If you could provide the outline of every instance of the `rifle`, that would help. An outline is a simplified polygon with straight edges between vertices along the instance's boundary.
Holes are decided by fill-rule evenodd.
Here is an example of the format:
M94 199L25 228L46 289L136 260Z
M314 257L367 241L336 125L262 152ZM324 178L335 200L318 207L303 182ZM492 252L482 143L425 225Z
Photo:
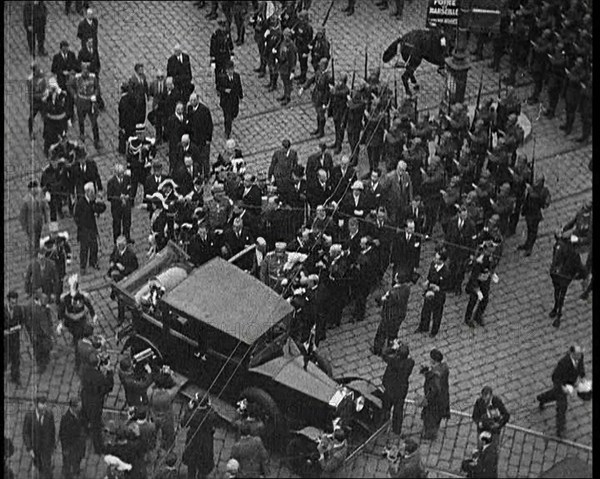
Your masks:
M369 45L365 44L364 67L364 77L365 81L367 81L368 75L368 46Z
M330 5L327 11L324 19L322 23L322 26L325 26L327 22L331 12L332 8L334 4L334 0L332 0Z
M533 186L534 176L535 160L535 156L536 138L534 134L533 141L532 155L531 168L531 183Z
M331 80L335 85L335 73L334 62L334 58L332 54L331 61Z
M474 112L472 123L470 127L469 131L472 131L474 127L480 105L481 95L482 91L483 73L483 69L480 76L480 79L477 97L476 104L476 106Z
M396 72L394 69L394 96L395 108L398 108L398 96L397 83Z

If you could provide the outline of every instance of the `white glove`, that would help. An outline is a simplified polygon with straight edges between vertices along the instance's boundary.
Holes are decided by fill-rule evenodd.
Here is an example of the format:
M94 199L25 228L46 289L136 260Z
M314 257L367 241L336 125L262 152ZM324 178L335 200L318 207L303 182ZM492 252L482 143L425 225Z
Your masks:
M304 90L301 86L298 92L299 94L299 96L302 96Z
M492 282L496 284L499 282L499 278L497 274L495 273L493 273L492 276Z
M51 196L49 192L46 192L45 195L45 200L48 202L50 202L51 198Z
M97 325L98 322L97 315L94 315L92 319L92 323L93 325Z
M574 389L572 385L567 384L563 386L563 390L566 394L570 394L571 396L574 392Z
M72 127L72 122L70 118L68 121L68 126L69 128Z
M477 295L478 301L482 301L483 299L483 293L481 291L477 291Z
M211 70L215 70L216 66L215 63L211 63L210 66Z
M291 72L290 75L290 80L293 80L294 78L294 72Z
M63 323L61 322L59 322L56 329L57 334L60 335L62 334L63 327Z

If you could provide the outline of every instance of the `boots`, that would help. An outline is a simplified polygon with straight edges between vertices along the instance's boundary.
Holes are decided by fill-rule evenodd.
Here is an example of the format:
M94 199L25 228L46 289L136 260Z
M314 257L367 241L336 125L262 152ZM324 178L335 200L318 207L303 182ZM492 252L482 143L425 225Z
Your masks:
M320 119L318 122L317 136L315 137L320 138L321 138L325 136L324 127L325 129L325 119Z

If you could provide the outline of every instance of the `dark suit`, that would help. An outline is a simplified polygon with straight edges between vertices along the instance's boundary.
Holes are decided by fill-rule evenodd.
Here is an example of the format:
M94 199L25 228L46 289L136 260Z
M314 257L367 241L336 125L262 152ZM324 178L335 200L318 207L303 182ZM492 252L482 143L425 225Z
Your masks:
M224 235L224 244L227 248L230 255L232 256L242 251L245 247L254 243L251 231L248 227L244 226L238 235L232 228L225 230ZM248 264L251 259L248 255L244 261L239 263L240 268L247 270L251 270L251 264Z
M378 207L383 205L383 196L382 198L383 188L380 180L376 185L369 181L366 186L364 194L368 196L372 209L377 209Z
M56 75L57 83L61 89L67 91L67 83L68 77L62 72L67 71L75 72L80 71L80 67L74 52L69 50L65 56L60 52L54 55L53 58L51 68L51 72Z
M468 477L492 479L498 478L498 449L493 443L482 448L479 448L477 460L473 463L467 466Z
M106 375L95 368L88 365L83 365L81 375L81 392L82 420L90 432L95 451L98 455L102 453L102 441L101 437L102 419L102 413L105 396L113 389L114 384L113 371L109 371Z
M135 101L133 97L129 92L121 95L118 105L119 127L118 148L119 153L125 154L127 141L130 137L135 135L136 128L135 107Z
M194 235L191 239L188 246L188 253L192 262L196 266L200 266L216 256L217 254L214 238L208 233L205 241L198 235Z
M82 419L81 414L77 415L73 414L69 408L61 418L59 430L59 437L61 444L63 459L63 474L66 479L70 479L79 473L81 461L85 455L86 443L86 436Z
M200 177L200 172L197 165L193 164L191 174L187 167L183 166L179 167L175 174L174 179L178 187L178 191L181 195L185 196L193 190L194 182L196 178Z
M148 84L145 75L139 75L134 74L129 80L129 90L135 102L135 114L136 124L146 122L146 103L148 91Z
M448 243L448 258L450 262L453 277L452 282L452 287L457 293L461 290L464 277L466 272L468 260L475 243L477 232L474 222L469 218L465 219L462 228L459 228L458 222L460 221L456 215L448 224L446 231L445 239Z
M149 207L151 203L148 203L147 197L153 194L158 191L158 185L169 177L166 175L160 175L157 180L156 175L152 174L153 175L148 175L144 183L144 201ZM149 209L150 215L153 210L152 208Z
M36 363L38 367L39 375L45 371L50 360L50 352L52 349L53 329L50 307L38 304L34 301L31 301L23 307L24 319L24 323L32 343Z
M25 276L25 290L29 295L33 295L37 290L41 288L44 294L48 296L53 295L57 298L62 290L61 278L59 278L55 262L46 258L35 258L28 266Z
M410 286L407 282L402 284L395 284L386 294L382 299L381 320L375 335L373 349L376 354L380 354L388 342L396 338L400 327L406 316L408 303L410 294Z
M425 296L421 313L421 321L419 327L419 331L425 332L429 331L430 321L434 321L430 332L434 336L438 333L441 322L446 297L446 293L449 289L450 273L448 266L445 263L438 272L433 261L428 272L427 280L430 284L434 284L439 287L439 291L433 293L432 297Z
M407 272L410 276L419 267L421 247L421 237L412 232L410 238L407 242L407 234L404 230L395 235L392 243L391 254L391 262L394 266L394 274L400 271Z
M167 88L165 80L161 81L157 79L150 83L148 90L148 95L152 97L152 111L153 118L151 122L155 128L157 142L159 143L163 141L163 131L165 123L170 113L165 110L165 101L167 94ZM149 112L148 117L150 121L151 116ZM173 106L173 112L174 110L174 104Z
M223 111L224 118L225 135L228 139L231 133L233 119L234 120L238 116L239 110L239 103L242 98L243 100L243 91L240 76L237 72L233 72L231 77L225 72L218 77L217 82L217 87L220 97L220 105Z
M396 434L400 435L402 428L404 403L408 390L409 378L416 362L411 358L399 358L394 350L385 347L383 354L383 358L387 365L386 369L383 376L382 383L385 389L383 400L383 411L388 414L393 405L392 426L392 431Z
M96 222L96 213L98 210L95 202L90 203L86 197L82 197L77 200L74 212L74 217L78 233L78 240L80 243L80 269L84 270L88 264L88 254L89 256L89 265L96 268L98 261L98 230Z
M182 136L187 133L187 129L185 116L182 116L181 122L173 112L168 118L166 123L164 132L169 146L169 153L168 153L170 165L174 165L176 161L176 156L178 145L180 145Z
M123 234L128 241L130 241L131 213L131 207L130 194L131 182L130 177L125 176L119 181L118 176L114 176L107 182L107 197L111 204L111 208L113 235L113 242L116 242L117 237ZM124 199L121 199L121 195L124 195Z
M169 92L166 88L162 96L158 98L159 102L158 107L158 111L160 111L163 116L163 125L165 125L169 117L175 113L176 105L178 101L183 101L181 96L175 88ZM164 136L162 139L166 141L166 132L163 132Z
M83 49L88 38L92 38L94 42L93 44L95 49L99 48L98 47L98 41L97 37L98 29L98 21L95 17L91 19L91 23L84 18L81 21L78 26L77 32L77 36L81 41L81 45Z
M6 371L9 361L11 365L11 379L18 382L20 375L20 330L24 321L23 310L21 306L17 304L10 312L7 303L4 303L4 370Z
M116 246L110 256L110 263L120 264L125 268L122 270L117 268L116 266L111 268L108 273L115 281L119 281L133 272L138 269L139 265L136 253L127 246L122 254L121 254Z
M207 176L210 168L210 144L212 140L213 128L213 122L210 110L207 106L200 103L195 110L191 105L187 111L187 132L189 133L191 142L195 144L200 149L200 161L201 165Z
M549 402L556 401L556 418L557 432L560 437L564 431L566 421L567 399L567 394L562 390L562 386L569 385L573 386L579 378L585 377L584 359L583 354L575 366L568 352L566 355L561 358L554 370L552 376L553 388L539 395L537 398L541 406Z
M94 160L89 159L84 161L85 167L85 172L84 167L81 162L77 161L71 167L71 173L70 177L71 181L71 191L79 198L84 196L84 187L86 183L90 182L94 183L97 192L99 191L103 191L103 187L98 168Z
M292 183L292 173L298 164L298 156L296 150L282 148L274 152L268 171L267 177L270 179L274 176L274 183L278 189L285 188L283 189L289 188Z
M306 167L306 175L307 181L317 181L317 173L319 169L324 169L330 176L333 169L333 162L331 154L327 152L323 153L317 153L312 155L308 157Z
M173 55L167 60L167 76L172 77L175 88L181 97L187 99L193 90L192 83L192 75L189 55L185 53L182 53L182 62L179 61L179 58Z
M47 409L39 419L35 411L30 411L25 414L23 426L23 440L26 451L34 451L33 463L39 472L40 476L45 479L52 477L52 454L55 447L56 437L54 417L51 410Z
M379 278L381 279L385 273L390 262L391 247L394 235L394 231L392 225L387 220L380 223L377 219L372 219L368 229L368 234L375 240L379 240L379 246L377 247L379 256Z
M328 180L323 186L319 181L309 182L307 180L307 187L306 194L307 200L311 208L314 210L317 206L322 205L328 200L332 193L331 183Z
M197 169L199 174L204 178L208 177L209 173L208 170L205 170L206 164L203 164L200 150L198 146L190 142L190 143L185 151L181 142L180 142L176 149L173 161L170 161L170 173L173 174L178 173L183 167L185 169L184 156L189 155L192 157L194 168Z
M331 175L331 184L334 192L334 195L332 199L338 202L342 199L342 196L351 189L348 186L351 182L355 180L356 172L354 168L350 166L347 168L345 172L342 172L341 165L338 165L333 168Z
M478 434L484 431L488 431L492 433L492 437L496 436L498 439L502 427L510 420L510 415L501 399L496 396L492 396L490 403L486 403L482 397L479 397L475 403L473 410L472 417L473 421L477 424L477 428Z
M339 210L342 215L346 216L344 219L348 217L356 217L364 220L370 212L371 204L367 195L363 192L361 192L357 202L355 199L353 193L346 194L341 201Z

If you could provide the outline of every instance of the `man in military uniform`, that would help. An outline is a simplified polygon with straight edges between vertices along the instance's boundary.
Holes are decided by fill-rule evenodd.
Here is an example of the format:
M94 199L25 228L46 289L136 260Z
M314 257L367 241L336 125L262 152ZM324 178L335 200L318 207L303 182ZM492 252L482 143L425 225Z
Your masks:
M306 81L306 77L308 68L308 59L310 51L310 46L313 39L313 29L309 21L309 15L307 11L303 10L298 15L299 20L296 24L294 28L295 43L296 45L300 67L300 74L297 79L298 83L302 84Z
M565 100L566 122L558 128L565 131L565 135L569 135L572 131L574 121L576 112L580 104L582 85L585 81L587 76L587 72L582 57L577 57L573 66L571 69L565 69L567 83L566 81Z
M325 273L326 277L324 283L328 300L326 303L326 323L328 328L340 326L341 322L342 312L347 300L348 292L347 276L350 267L348 253L342 252L342 244L332 244L329 250L329 264Z
M530 256L532 249L537 237L539 223L543 218L541 210L546 208L550 205L551 196L549 190L544 185L545 179L544 175L536 175L537 177L534 181L533 186L528 184L526 188L521 214L525 217L527 225L527 237L525 243L517 247L518 250L525 250L525 256Z
M517 11L513 20L512 27L510 31L510 47L511 51L510 60L510 74L503 80L509 85L515 85L516 81L516 75L518 68L522 68L526 66L527 57L529 49L529 29L523 17L522 11Z
M530 67L532 77L534 82L534 89L531 95L528 99L528 104L532 105L539 102L539 96L542 90L547 70L548 70L548 55L552 49L552 33L549 29L545 29L537 42L530 42L533 49L531 69Z
M465 314L465 322L470 328L474 327L474 321L483 326L483 316L489 300L489 292L491 283L494 279L495 275L494 270L498 262L494 254L495 249L493 241L485 241L473 262L470 276L465 289L469 296L469 300Z
M20 331L24 320L23 311L20 305L18 305L18 293L14 290L10 290L7 296L7 301L4 305L4 370L6 371L9 362L11 366L11 370L10 381L20 386Z
M72 256L71 248L68 242L69 236L67 231L59 232L58 223L53 221L49 223L49 236L42 237L39 244L44 247L46 252L45 257L55 263L58 277L58 281L57 290L59 291L58 295L62 294L63 282L64 278L66 275L66 265L70 264Z
M281 102L282 106L286 105L291 101L292 83L297 57L297 52L296 47L292 39L292 29L286 28L283 32L283 39L279 45L277 57L278 69L280 75L284 86L284 92L282 96L276 99Z
M66 91L60 89L55 77L51 77L48 81L48 87L42 99L44 106L44 130L43 134L44 140L44 153L47 157L50 146L58 142L63 132L66 132L71 123L71 119L73 116L73 104L70 97Z
M340 75L331 95L329 106L329 114L333 118L335 130L335 143L327 146L334 149L334 154L339 154L341 151L345 133L348 114L348 102L350 91L347 85L347 75L345 74Z
M99 132L97 121L98 109L97 101L98 87L98 83L96 75L89 72L89 62L82 62L81 66L82 72L76 74L74 80L74 96L77 109L77 113L79 125L80 137L81 141L85 142L85 130L84 121L86 116L89 116L92 127L94 142L94 148L100 149Z
M28 96L30 103L30 114L28 120L28 127L30 138L33 138L33 122L39 111L43 115L43 109L44 105L43 98L47 88L45 74L36 61L31 64L32 72L27 79L28 91Z
M565 70L567 59L563 41L559 41L556 46L552 55L548 54L549 63L548 76L548 106L546 109L545 116L549 118L554 118L556 107L558 103L565 79Z
M310 45L311 55L311 63L315 72L318 70L320 61L322 58L326 58L328 61L331 57L330 47L330 43L326 36L326 31L324 26L321 26L318 31L315 35Z
M363 95L357 90L353 90L347 103L348 107L346 129L347 127L347 135L351 153L351 161L352 165L356 166L358 162L360 147L360 139L363 126L363 122L365 107L365 103L363 99Z
M265 1L260 1L249 23L254 29L254 38L257 45L260 61L259 66L253 71L259 73L259 78L265 77L266 72L266 67L267 63L266 58L266 38L268 30L267 29L266 6L267 6Z
M261 265L260 272L260 278L262 282L274 290L280 292L282 287L282 282L284 278L283 267L287 261L288 254L286 251L286 242L275 242L275 250L266 255Z
M130 195L131 199L131 203L133 206L137 192L138 184L145 185L146 178L149 174L151 165L156 153L155 138L146 138L144 133L145 129L145 124L138 124L136 127L136 136L132 136L127 140L126 153L127 164L130 171L131 179Z
M228 27L227 21L222 19L218 21L218 28L212 35L210 41L210 65L215 74L215 85L217 85L218 76L225 72L225 67L233 55L233 44Z
M225 193L224 185L220 183L215 183L212 188L212 198L207 201L204 207L207 213L207 219L210 230L214 231L215 235L215 245L220 251L223 241L223 231L226 227L233 208L233 202Z
M516 231L516 227L520 216L526 190L526 185L532 183L531 170L528 165L526 155L521 153L517 157L512 176L511 188L515 198L515 206L512 214L510 215L508 227L506 234L507 237L514 235Z
M311 135L317 135L317 139L323 137L325 134L326 113L329 102L333 80L328 69L328 59L322 58L319 63L319 66L314 75L308 79L300 89L299 94L302 95L304 89L309 87L314 83L314 88L311 97L311 99L317 115L317 127L315 131L311 132Z
M279 20L275 14L269 20L269 27L266 33L265 42L265 52L266 62L269 72L269 82L266 86L269 92L277 89L277 80L279 75L277 61L278 63L278 58L279 46L283 39L282 32L280 26Z
M44 193L50 196L49 206L50 214L50 221L56 221L58 213L62 218L62 209L61 204L62 200L61 196L66 192L64 187L67 179L65 176L63 168L59 168L57 155L53 154L50 154L49 159L49 164L43 169L41 178L40 185Z

